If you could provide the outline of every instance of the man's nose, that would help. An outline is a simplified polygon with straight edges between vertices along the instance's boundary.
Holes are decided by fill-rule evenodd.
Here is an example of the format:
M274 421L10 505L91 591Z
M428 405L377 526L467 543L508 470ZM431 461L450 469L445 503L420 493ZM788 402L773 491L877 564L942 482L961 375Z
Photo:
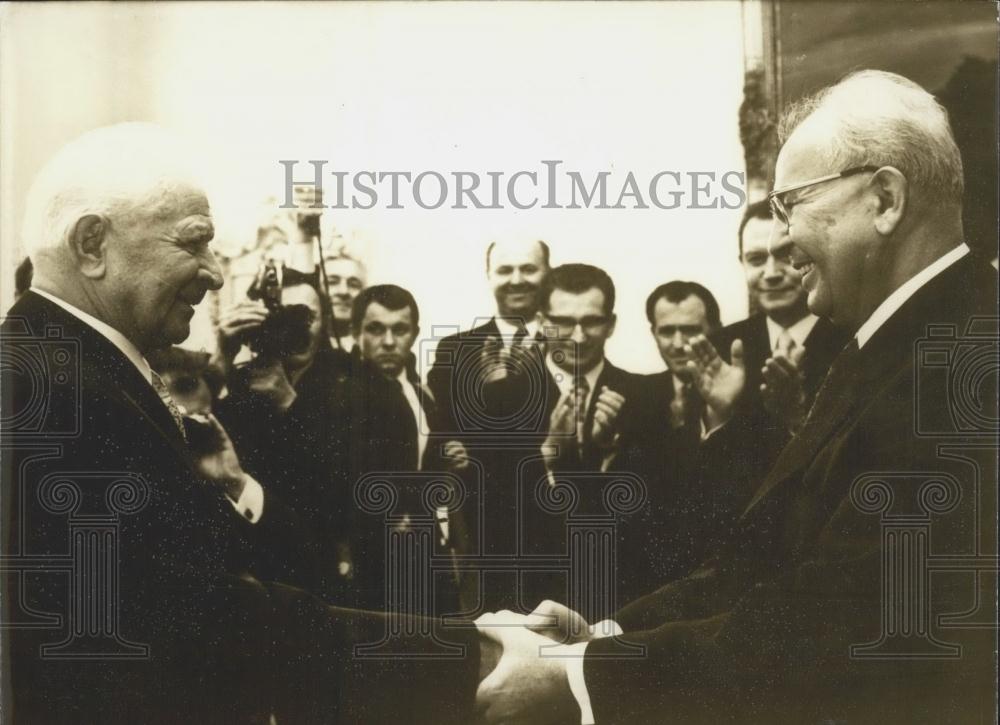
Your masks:
M764 276L767 278L778 278L784 275L784 265L778 262L773 255L769 254L764 266Z
M574 326L570 339L576 343L583 343L586 339L586 335L583 330L582 324L576 323Z
M388 348L395 347L395 338L391 330L387 330L383 337L383 345Z
M218 290L223 286L224 282L220 266L216 256L212 250L206 248L198 275L205 280L206 287L211 290Z
M331 295L343 295L347 294L347 286L346 282L339 282L331 284L329 288Z
M523 283L523 275L519 270L515 269L512 273L510 279L510 284L515 285L519 285Z
M680 351L686 343L686 339L683 333L679 330L674 333L672 340L672 345L676 350Z

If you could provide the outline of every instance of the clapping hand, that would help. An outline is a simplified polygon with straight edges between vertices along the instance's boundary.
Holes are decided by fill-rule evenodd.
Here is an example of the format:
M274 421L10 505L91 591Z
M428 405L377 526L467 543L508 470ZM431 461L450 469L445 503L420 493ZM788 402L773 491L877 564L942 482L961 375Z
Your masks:
M606 449L612 447L616 441L617 435L617 423L619 415L625 402L625 397L603 385L595 404L595 411L591 439L598 447Z
M789 358L779 353L766 360L762 373L764 381L760 387L765 409L773 416L782 422L790 433L794 434L800 429L807 411L806 398L800 366L804 350L798 348Z
M690 340L684 349L690 358L686 366L686 374L706 404L706 423L710 429L726 423L731 416L735 405L744 389L746 381L746 374L742 341L738 339L733 341L731 348L731 363L725 362L709 340L701 334Z

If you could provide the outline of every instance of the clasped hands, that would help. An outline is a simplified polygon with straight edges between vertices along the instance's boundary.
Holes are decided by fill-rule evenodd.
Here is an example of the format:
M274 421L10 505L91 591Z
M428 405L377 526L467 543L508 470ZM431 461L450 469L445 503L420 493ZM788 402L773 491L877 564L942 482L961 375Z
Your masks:
M571 389L561 395L550 415L548 434L542 447L542 451L549 469L553 468L556 460L567 447L566 442L574 438L577 424L587 417L579 391ZM603 385L594 404L594 415L588 438L596 447L606 452L613 450L618 440L618 420L625 403L625 397Z
M507 610L483 615L475 621L483 642L481 672L485 676L480 683L476 697L476 711L482 722L490 724L513 723L532 725L578 719L580 711L570 686L567 671L571 658L583 658L583 647L575 647L601 637L620 634L620 630L610 620L590 626L581 615L561 604L545 600L528 616ZM491 671L490 652L500 657Z

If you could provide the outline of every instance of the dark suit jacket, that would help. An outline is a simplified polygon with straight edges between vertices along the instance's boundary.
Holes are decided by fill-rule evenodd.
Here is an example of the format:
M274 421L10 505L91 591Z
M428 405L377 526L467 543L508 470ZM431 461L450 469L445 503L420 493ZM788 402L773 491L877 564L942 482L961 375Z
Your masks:
M719 562L631 604L616 615L630 641L647 646L646 658L615 661L601 658L617 649L613 640L590 643L584 673L598 723L661 722L665 716L681 722L982 722L993 718L996 629L973 624L995 621L994 578L965 571L937 572L928 591L925 580L887 579L903 586L903 595L926 595L924 608L885 607L882 599L900 591L883 583L882 568L906 558L896 528L918 524L930 528L929 552L935 556L996 553L996 396L977 399L972 389L949 388L948 379L984 381L977 374L996 375L997 272L966 257L938 275L911 297L838 374L822 409L784 449L740 520L739 539ZM850 647L879 641L883 627L908 616L923 623L937 642L962 644L961 656L933 659L918 657L923 652L943 652L925 637L885 639L883 658L867 658ZM960 612L952 629L938 616ZM974 408L981 412L977 425L967 413ZM921 494L918 484L938 481Z
M232 550L240 546L240 531L248 526L216 490L197 479L184 443L165 406L134 366L105 338L56 305L31 292L16 303L2 327L4 368L18 373L4 377L3 476L5 609L4 650L12 682L4 707L9 719L19 722L245 722L275 711L294 722L437 720L446 712L463 722L475 688L476 639L459 633L446 637L472 646L472 658L417 663L413 660L351 660L351 638L377 642L386 630L382 616L329 607L302 591L249 578ZM99 540L70 536L71 526L104 526L103 547L114 530L118 545L103 558L76 562L69 554ZM105 599L76 596L77 587L90 587L89 574L107 577L95 586ZM402 638L398 646L414 653L428 650L427 639ZM68 646L54 656L41 656L41 646L66 641ZM149 648L141 658L114 658L115 653L137 654L139 644ZM76 634L95 633L91 638L74 637L67 617L75 617ZM406 703L382 696L384 692L405 692ZM99 564L117 565L117 587L110 572Z
M385 377L379 369L354 352L349 377L341 388L334 415L341 433L338 442L337 464L350 496L354 496L353 487L368 474L383 473L395 477L402 498L393 515L427 515L419 495L424 481L412 475L417 472L427 473L447 471L448 467L442 457L442 445L450 438L435 433L442 428L439 409L431 392L416 379L411 380L425 417L428 436L422 460L419 449L417 424L400 384ZM352 504L351 542L355 574L354 589L359 605L377 609L383 606L386 587L385 526L382 518L362 511ZM449 513L449 541L443 548L435 542L436 554L449 554L453 550L465 551L464 510ZM437 612L444 614L458 611L455 576L435 579Z
M304 588L342 604L337 579L338 546L347 542L351 494L346 480L335 473L332 440L333 429L339 425L334 406L336 391L348 374L348 354L327 346L318 351L313 364L296 384L297 398L286 412L279 411L268 401L248 390L240 375L229 381L229 395L216 405L215 413L231 438L244 470L261 482L266 482L267 511L269 515L277 498L295 514L296 526L286 528L284 535L263 543L255 542L252 553L254 574L259 578L277 580Z

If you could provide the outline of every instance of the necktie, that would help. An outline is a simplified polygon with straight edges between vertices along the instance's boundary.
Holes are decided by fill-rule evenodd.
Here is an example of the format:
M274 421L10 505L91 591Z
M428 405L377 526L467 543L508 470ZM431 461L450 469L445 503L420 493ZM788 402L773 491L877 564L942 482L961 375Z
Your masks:
M785 357L790 360L792 359L792 354L796 347L796 342L787 329L783 329L777 339L777 343L775 347L775 352L780 353Z
M860 353L857 338L853 338L834 360L825 378L817 391L800 433L810 426L811 422L820 418L829 408L834 399L839 395L844 395L846 387Z
M522 322L520 323L512 339L512 348L520 348L524 346L528 333L527 329Z
M185 441L187 440L183 421L183 417L178 407L173 400L166 385L162 379L155 371L151 371L151 378L152 384L157 393L169 412L182 437Z
M583 458L586 439L587 399L590 388L588 381L585 377L580 377L575 379L573 388L574 392L574 399L576 422L576 432L575 436L576 440L578 457Z

